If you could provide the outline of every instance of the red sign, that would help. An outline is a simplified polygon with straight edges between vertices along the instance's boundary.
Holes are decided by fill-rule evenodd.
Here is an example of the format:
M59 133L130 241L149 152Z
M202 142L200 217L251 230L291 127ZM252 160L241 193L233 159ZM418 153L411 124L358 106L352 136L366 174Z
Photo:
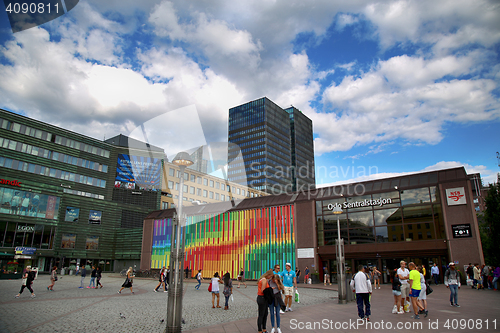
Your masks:
M16 180L12 180L0 179L0 184L4 184L9 185L21 187L20 186L21 183Z
M45 218L52 219L54 219L55 208L57 200L57 198L53 196L49 196L47 202L47 207L46 214Z
M449 196L447 197L449 198L453 200L454 201L456 201L461 200L459 199L465 196L459 191L454 191L456 192L451 192Z

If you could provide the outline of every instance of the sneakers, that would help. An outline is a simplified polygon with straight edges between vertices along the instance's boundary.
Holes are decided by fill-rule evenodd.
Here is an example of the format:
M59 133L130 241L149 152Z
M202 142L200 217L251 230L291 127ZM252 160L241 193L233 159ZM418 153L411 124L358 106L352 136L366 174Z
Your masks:
M402 314L406 313L402 310L400 311L398 311L397 314Z
M284 314L285 312L284 311L280 309L280 314Z
M416 315L412 316L412 318L417 319L417 320L421 318L420 317L418 314L414 314Z
M370 321L369 315L368 317L367 315L364 319L368 322Z
M378 287L379 290L382 288Z
M456 304L453 305L456 307L460 307L460 305Z
M164 293L168 292L169 291L165 290Z
M92 288L89 286L87 286L87 288Z
M278 326L276 333L282 333L279 327Z
M84 289L84 287L77 287L80 289Z
M269 333L276 333L275 328L272 328L271 332Z
M36 296L37 295L33 294L32 293L31 298L35 298Z
M289 312L293 312L292 308L289 308L288 310Z
M455 305L453 303L449 303L451 304L449 305L453 307Z
M21 295L16 295L15 298L19 298L20 296Z
M428 310L424 310L425 316L423 317L427 317L428 315Z
M119 294L121 294L121 291L116 292Z
M399 311L397 311L397 307L398 306L394 305L392 311L393 314L395 314Z
M155 288L154 291L154 292L158 292Z

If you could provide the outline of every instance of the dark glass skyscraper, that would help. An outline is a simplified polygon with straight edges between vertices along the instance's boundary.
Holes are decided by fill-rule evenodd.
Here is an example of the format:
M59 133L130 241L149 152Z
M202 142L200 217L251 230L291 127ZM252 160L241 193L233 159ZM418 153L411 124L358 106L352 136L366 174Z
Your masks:
M295 191L304 185L303 189L314 188L315 183L314 174L314 157L312 127L312 121L294 107L284 110L267 98L263 98L229 109L229 134L228 138L230 145L228 151L229 169L228 174L229 180L241 184L270 193L279 193ZM309 166L308 172L301 167L302 174L298 173L300 166Z

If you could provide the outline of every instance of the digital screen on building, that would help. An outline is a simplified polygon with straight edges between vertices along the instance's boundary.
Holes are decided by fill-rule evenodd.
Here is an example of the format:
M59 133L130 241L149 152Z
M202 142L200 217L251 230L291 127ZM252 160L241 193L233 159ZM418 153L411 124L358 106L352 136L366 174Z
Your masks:
M463 224L459 225L452 225L453 237L456 238L472 237L471 229L471 225L469 224Z
M64 234L62 235L62 239L61 248L64 249L73 249L75 248L76 240L76 234Z
M96 250L98 249L99 237L97 236L87 236L86 241L86 249L89 250Z
M122 154L118 154L117 172L115 182L115 187L122 187L132 189L136 186L142 189L157 190L161 190L161 160L159 159L147 157Z
M89 224L101 224L102 212L100 211L90 210L89 215Z
M79 213L80 209L79 208L71 207L68 206L66 209L65 217L65 221L70 222L78 222L79 217Z
M59 197L41 194L28 191L24 191L13 188L0 188L0 213L16 215L22 216L43 218L58 220L58 214L60 199Z

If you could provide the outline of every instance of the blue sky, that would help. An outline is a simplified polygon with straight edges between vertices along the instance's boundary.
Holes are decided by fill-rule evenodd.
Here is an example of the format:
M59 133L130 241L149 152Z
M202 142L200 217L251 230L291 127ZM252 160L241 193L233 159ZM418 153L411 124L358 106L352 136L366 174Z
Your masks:
M499 149L500 102L500 3L496 1L267 1L172 1L84 0L65 15L39 27L12 34L5 11L0 14L0 107L100 139L120 134L130 135L141 124L154 124L147 129L150 142L171 151L190 148L202 143L227 141L228 108L265 96L285 108L293 104L313 120L318 186L464 165L469 173L480 172L486 182L494 182L498 170L496 154ZM185 129L190 120L195 123L196 133ZM158 123L164 113L169 113L168 122ZM191 117L194 106L199 119Z

